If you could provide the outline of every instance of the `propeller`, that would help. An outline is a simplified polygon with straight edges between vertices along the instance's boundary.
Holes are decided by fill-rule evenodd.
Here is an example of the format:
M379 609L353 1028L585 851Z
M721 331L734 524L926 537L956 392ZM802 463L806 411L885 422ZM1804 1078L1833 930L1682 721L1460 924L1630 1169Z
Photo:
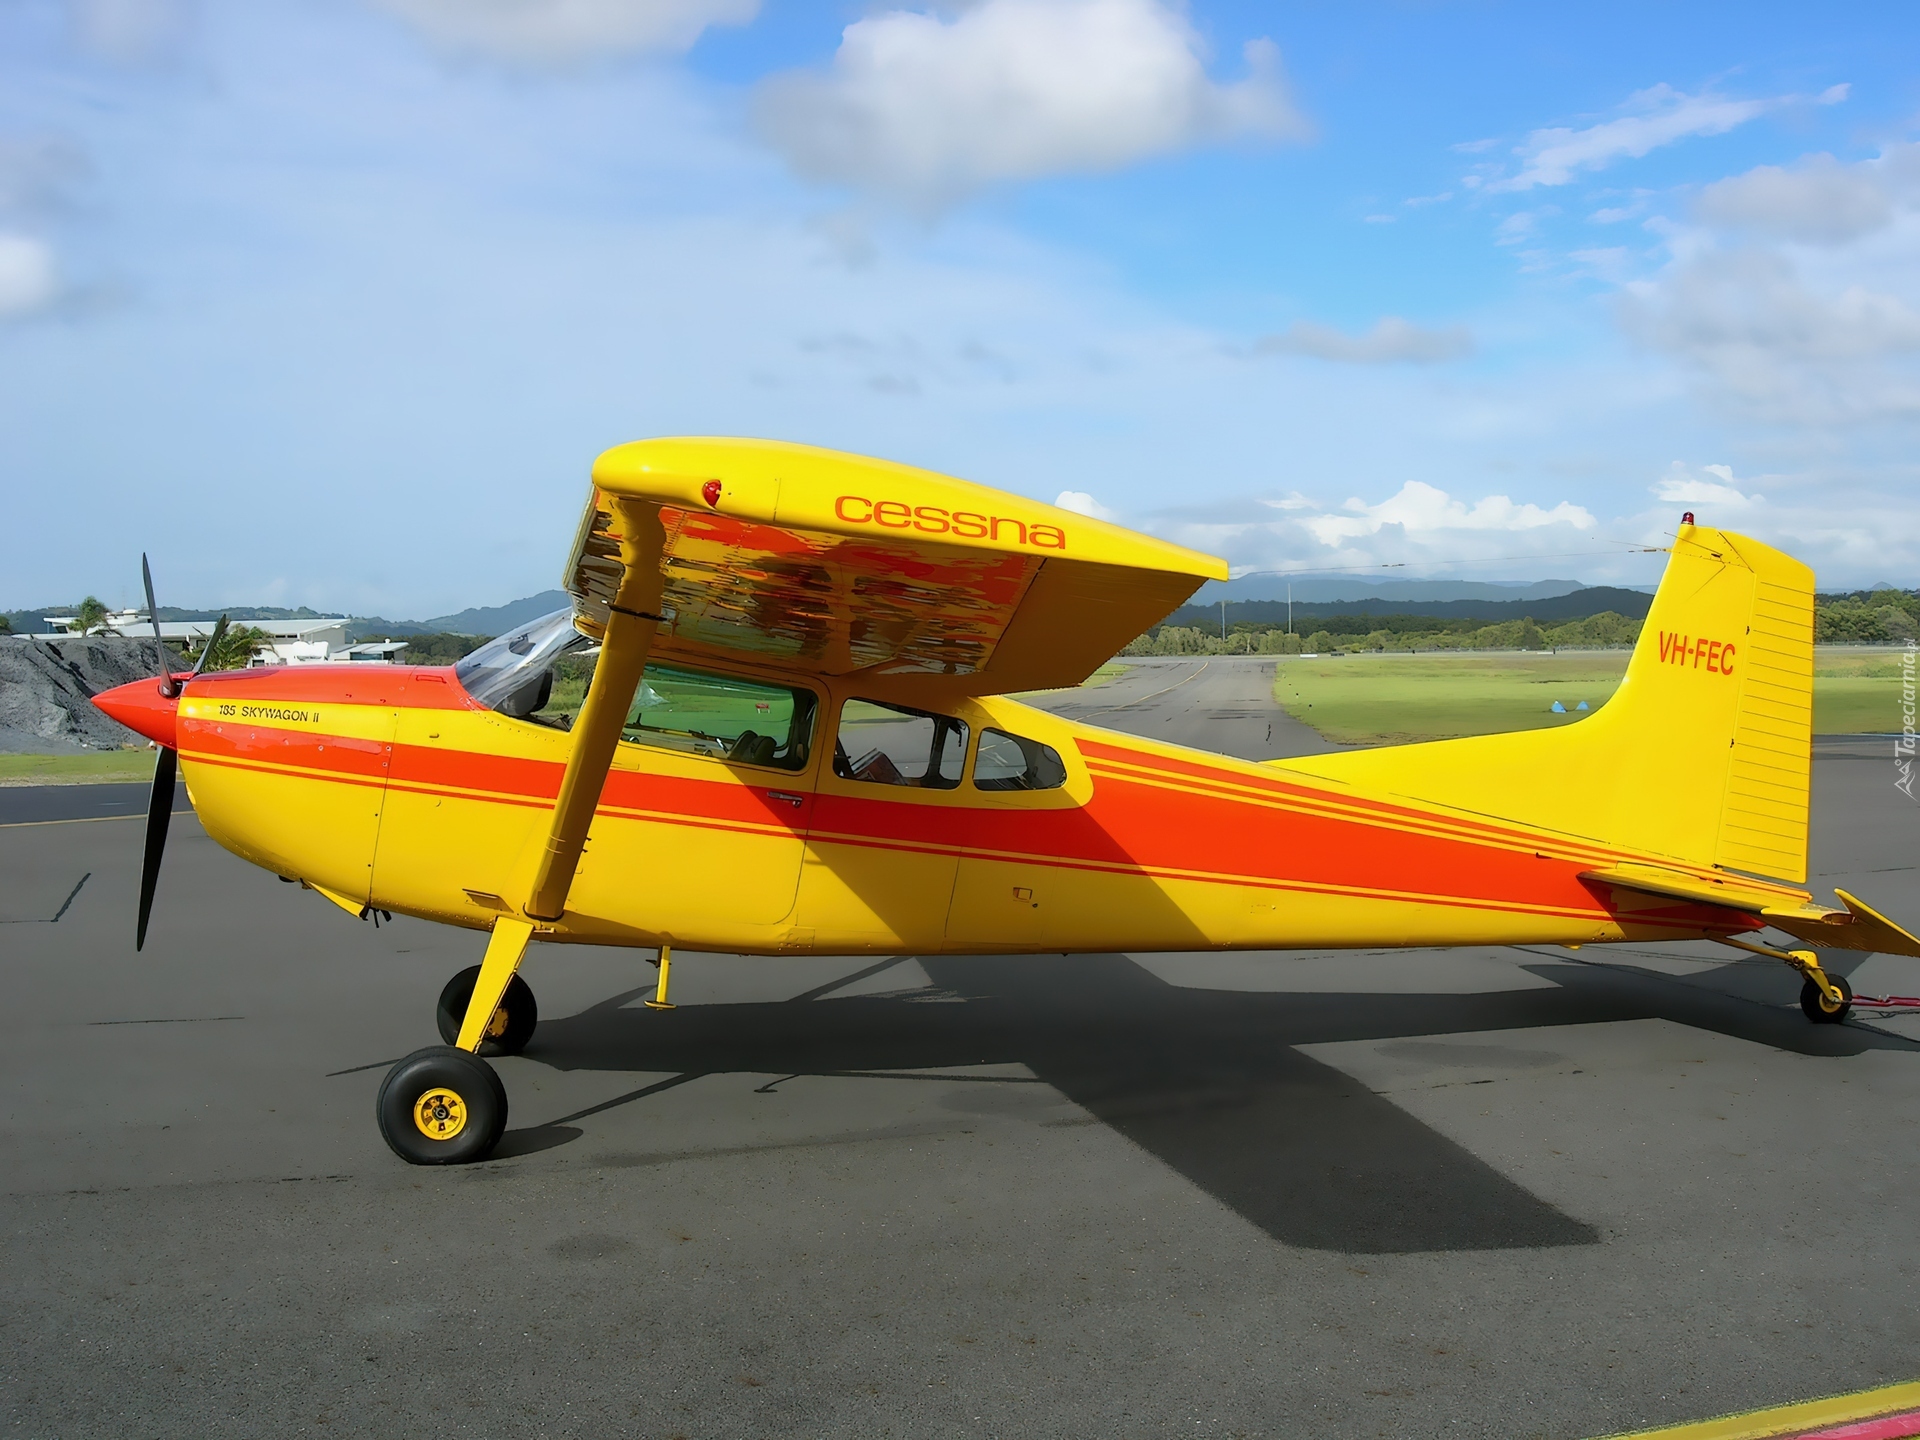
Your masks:
M158 750L149 805L143 852L135 950L143 950L160 867L170 824L178 765L177 750L163 745ZM186 686L173 675L162 636L148 559L144 552L142 558L143 581L161 674L160 693L169 699L177 698ZM197 677L207 666L230 623L224 614L215 626L188 680Z

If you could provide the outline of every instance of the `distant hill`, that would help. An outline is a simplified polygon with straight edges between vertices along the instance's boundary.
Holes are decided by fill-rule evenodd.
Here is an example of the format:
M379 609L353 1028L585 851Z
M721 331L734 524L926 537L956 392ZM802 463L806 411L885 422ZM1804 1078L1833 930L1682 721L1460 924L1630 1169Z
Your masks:
M1394 579L1317 575L1251 575L1223 582L1206 581L1192 603L1217 605L1222 601L1286 600L1290 587L1293 600L1318 603L1381 600L1421 603L1457 600L1496 600L1552 598L1584 588L1582 581L1553 579L1534 582L1500 582Z
M420 624L421 630L493 636L571 605L571 599L566 592L556 589L494 607L472 608L453 614L436 617Z
M1651 607L1652 595L1641 591L1608 586L1593 586L1536 598L1461 598L1421 601L1373 594L1361 599L1312 602L1295 601L1293 608L1294 629L1304 633L1306 620L1333 615L1352 616L1369 615L1381 618L1418 616L1478 621L1487 625L1509 620L1531 619L1545 625L1611 612L1643 620ZM1288 618L1286 600L1230 600L1225 605L1227 627L1237 624L1284 625ZM1210 605L1189 604L1172 613L1165 624L1217 630L1222 620L1219 602Z

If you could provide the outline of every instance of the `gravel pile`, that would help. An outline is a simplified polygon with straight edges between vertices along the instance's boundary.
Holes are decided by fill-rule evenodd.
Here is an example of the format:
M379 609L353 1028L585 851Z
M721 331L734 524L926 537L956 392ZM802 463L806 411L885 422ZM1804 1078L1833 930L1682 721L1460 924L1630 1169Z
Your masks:
M48 753L80 749L110 749L147 743L89 703L95 693L158 673L153 644L118 636L93 636L49 641L15 636L0 636L0 752Z

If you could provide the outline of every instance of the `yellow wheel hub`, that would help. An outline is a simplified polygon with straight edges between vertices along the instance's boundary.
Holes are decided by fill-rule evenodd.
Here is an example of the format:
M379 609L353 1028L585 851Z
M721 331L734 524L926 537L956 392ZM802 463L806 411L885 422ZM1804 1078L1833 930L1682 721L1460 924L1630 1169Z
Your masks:
M421 1133L432 1140L450 1140L462 1131L467 1121L467 1108L463 1099L458 1093L443 1087L437 1087L422 1094L413 1108L414 1121Z

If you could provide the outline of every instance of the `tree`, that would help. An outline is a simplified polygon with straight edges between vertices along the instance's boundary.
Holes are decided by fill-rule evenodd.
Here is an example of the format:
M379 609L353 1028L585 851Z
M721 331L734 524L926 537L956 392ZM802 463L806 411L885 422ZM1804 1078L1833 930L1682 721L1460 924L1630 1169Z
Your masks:
M75 623L79 634L86 635L103 627L109 613L104 603L94 596L88 595L78 607Z
M0 614L0 635L11 634L11 625L10 618L4 614Z
M241 625L230 628L223 634L204 668L208 670L227 670L246 667L257 653L271 646L271 637L256 627ZM199 650L191 652L189 658L197 664L205 647L204 643Z
M1334 646L1334 638L1331 633L1323 629L1316 632L1310 636L1306 643L1307 652L1322 654L1330 653Z
M1912 616L1903 608L1888 604L1878 607L1875 612L1881 628L1888 638L1901 641L1915 639L1917 631Z

